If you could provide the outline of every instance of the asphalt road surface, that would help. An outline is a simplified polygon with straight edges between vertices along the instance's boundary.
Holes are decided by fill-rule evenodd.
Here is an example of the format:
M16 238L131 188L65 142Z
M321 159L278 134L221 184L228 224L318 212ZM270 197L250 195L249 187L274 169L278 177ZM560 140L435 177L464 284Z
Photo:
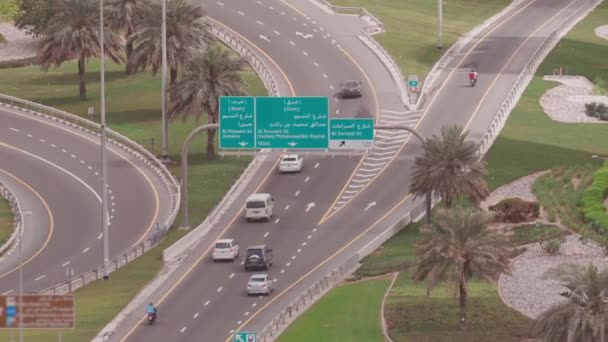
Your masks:
M260 331L276 313L327 270L339 264L383 230L383 225L401 210L412 206L413 200L408 194L409 177L414 156L420 153L419 142L403 134L403 141L389 160L378 165L378 169L337 207L337 200L342 198L348 186L356 176L352 171L361 169L357 159L337 158L307 158L302 173L293 175L277 175L272 161L267 162L261 174L248 188L247 195L253 192L269 192L275 197L275 216L269 223L245 223L241 209L244 200L237 201L220 224L209 233L197 254L186 261L187 271L173 284L167 285L150 298L159 304L159 323L154 326L134 325L124 339L131 341L228 341L234 331ZM208 14L255 42L279 64L293 84L297 95L331 95L329 87L345 77L372 81L365 84L365 95L359 102L337 99L332 108L332 115L382 117L381 112L398 114L403 110L396 107L396 88L386 73L377 68L377 61L353 38L341 31L337 21L304 4L296 11L279 1L244 1L209 3ZM493 26L474 39L443 73L443 82L433 98L428 100L414 125L425 136L438 133L441 125L458 123L470 130L472 138L479 139L488 126L519 72L524 68L540 43L560 22L578 8L588 4L588 0L536 0L525 1ZM246 297L246 283L252 272L243 272L242 257L235 263L211 263L209 250L216 237L236 239L243 251L248 245L267 244L274 250L274 265L270 272L277 280L274 293L268 297ZM479 72L479 81L473 89L468 84L467 73L472 66ZM337 44L319 34L321 27L335 37ZM307 40L296 33L316 35ZM342 50L357 58L356 65ZM299 6L304 1L293 1ZM268 39L259 39L260 33Z
M0 266L0 294L18 294L18 265L23 259L23 287L25 293L33 293L67 279L68 268L74 276L102 265L101 190L99 138L81 131L30 114L6 107L0 107L0 178L15 191L25 215L25 225L21 260L19 256L19 248L14 248L3 256ZM154 229L156 222L163 223L169 214L169 199L167 190L156 175L136 158L112 147L108 155L108 215L110 219L109 233L111 258L141 241Z

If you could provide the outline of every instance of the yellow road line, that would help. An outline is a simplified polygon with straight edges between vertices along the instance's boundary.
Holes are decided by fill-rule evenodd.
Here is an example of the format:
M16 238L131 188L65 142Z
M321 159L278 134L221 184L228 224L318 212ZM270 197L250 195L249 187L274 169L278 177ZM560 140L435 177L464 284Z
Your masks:
M136 170L142 175L152 190L155 200L155 207L153 216L146 230L136 242L132 244L131 248L135 247L138 244L147 236L155 224L159 215L160 205L159 195L153 183L146 173L143 171L129 159L112 149L107 149L113 154L129 163ZM80 133L72 129L69 129L60 124L52 122L47 119L43 119L27 114L22 113L5 109L4 112L23 117L28 119L37 121L42 123L62 130L92 142L97 145L100 145L100 141L94 139L86 135Z
M424 119L432 107L432 106L457 69L462 65L464 61L479 44L492 33L512 18L528 7L537 0L535 0L520 8L483 35L464 55L456 67L452 69L447 78L442 83L440 87L431 100L414 128L417 129ZM392 163L400 154L412 137L411 133L397 152L380 171L363 186L360 191L355 194L350 198L338 209L332 212L330 207L328 211L328 215L324 216L322 221L320 223L324 222L340 211L344 208L378 178Z
M34 189L27 183L11 173L7 172L6 170L0 169L0 173L1 172L10 177L24 186L36 196L41 202L45 208L47 212L49 219L49 232L46 240L37 252L32 256L18 266L0 275L0 279L11 273L15 271L22 265L26 265L40 254L45 248L48 244L51 238L54 231L54 219L52 213L48 204L44 198ZM19 243L23 243L23 241L19 241Z

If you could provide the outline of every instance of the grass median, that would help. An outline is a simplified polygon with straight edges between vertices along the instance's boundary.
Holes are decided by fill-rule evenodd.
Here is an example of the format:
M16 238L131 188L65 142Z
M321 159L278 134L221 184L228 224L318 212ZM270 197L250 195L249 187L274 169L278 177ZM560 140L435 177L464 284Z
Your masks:
M11 210L10 205L7 200L0 196L0 247L9 239L12 232L13 222L13 218Z
M63 341L87 341L96 335L136 294L147 283L153 279L162 266L161 252L184 235L184 231L172 231L166 240L150 252L114 273L110 282L96 282L76 291L77 329L63 332ZM123 66L107 62L106 71L107 124L110 128L131 138L157 155L161 154L161 120L160 77L154 77L148 73L142 73L129 77L124 74ZM87 81L89 99L82 101L78 99L78 81L75 63L67 63L44 74L37 66L2 70L0 81L0 93L24 98L86 117L88 107L95 107L94 121L99 121L99 66L97 61L92 61L88 64ZM189 156L190 196L189 208L190 222L194 226L201 222L220 200L250 161L250 157L226 157L211 161L203 160L206 149L206 136L201 136L192 143ZM170 165L172 173L179 175L181 145L189 132L197 126L193 120L169 122L169 156L175 162ZM267 95L262 81L249 69L242 74L248 85L246 92L254 96ZM57 338L57 331L34 331L27 333L27 341L51 341ZM0 340L8 340L9 332L1 331Z
M399 66L404 75L417 74L422 81L429 72L434 63L438 61L444 51L437 49L437 1L427 0L327 0L334 5L363 7L383 22L387 31L374 37L387 51ZM443 3L443 50L447 50L458 38L501 10L509 4L510 0L454 0Z
M608 3L603 3L564 38L543 64L511 114L506 125L485 158L488 165L490 188L495 189L518 178L539 171L557 167L570 167L580 165L599 165L601 161L591 158L593 154L608 156L608 124L570 124L554 122L543 112L539 102L540 97L556 83L542 81L542 75L549 74L560 66L568 68L569 74L586 76L597 84L608 79L608 65L604 62L608 52L608 42L595 36L592 29L604 24L608 13ZM461 331L458 326L458 303L449 291L440 287L427 297L424 285L412 282L406 269L412 265L415 259L414 244L418 235L418 225L410 225L396 235L363 261L356 275L363 277L398 270L402 272L388 299L386 308L389 331L394 341L520 341L529 334L532 321L503 304L498 295L495 285L487 282L472 282L470 290L467 330ZM329 309L309 316L318 317L316 327L337 320L335 324L319 338L308 340L321 340L348 329L350 323L342 321L338 314ZM534 241L538 234L553 233L561 235L563 231L551 226L545 226L537 232L515 232L514 241L522 243ZM374 8L391 1L334 0L334 4L364 5L374 13ZM357 305L357 299L365 294L361 293L357 296L343 299L341 304L345 313ZM368 333L379 332L379 327L371 326L379 319L373 316L368 323ZM305 315L294 323L294 327L306 326L300 320L311 320ZM329 307L322 298L315 308ZM383 290L377 288L375 294L364 293L368 296L380 296ZM301 332L305 336L313 337L314 332ZM403 7L416 1L403 1ZM382 337L368 341L382 341Z

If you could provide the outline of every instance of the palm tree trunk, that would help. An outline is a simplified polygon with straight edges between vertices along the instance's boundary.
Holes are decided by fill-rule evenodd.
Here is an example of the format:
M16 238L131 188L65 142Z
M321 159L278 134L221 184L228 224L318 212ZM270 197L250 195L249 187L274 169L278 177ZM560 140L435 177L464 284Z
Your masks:
M215 154L214 141L216 130L214 129L208 131L207 140L207 152L206 156L207 160L212 160L216 158ZM210 114L209 116L208 114L208 123L211 124L216 123L216 117L218 117L214 114Z
M170 85L173 85L176 80L177 80L178 72L177 68L171 68L170 71Z
M86 91L86 82L85 63L85 59L83 55L81 55L78 60L78 64L79 86L79 94L80 100L86 100L87 96Z
M460 313L460 321L461 327L464 326L466 318L466 314L467 296L468 296L466 288L466 283L461 279L459 282L459 291Z
M427 225L430 225L431 223L431 219L432 199L432 192L428 192L426 195L425 201L426 207L425 220Z
M125 70L127 75L131 75L133 73L129 63L127 62L129 61L132 54L133 48L133 42L128 40L129 39L133 33L132 31L133 31L131 27L129 27L126 33L126 37L125 37L127 41L125 46L126 52L126 59L127 61L126 66L126 70Z

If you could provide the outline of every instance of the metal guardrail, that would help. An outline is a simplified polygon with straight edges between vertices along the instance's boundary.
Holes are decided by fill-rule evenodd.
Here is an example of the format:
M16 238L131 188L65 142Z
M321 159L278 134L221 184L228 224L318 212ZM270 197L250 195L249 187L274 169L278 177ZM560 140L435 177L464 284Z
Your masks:
M425 210L425 205L423 201L415 206L412 210L397 218L390 224L386 230L365 246L359 250L359 252L304 291L284 309L277 314L273 320L260 331L258 339L262 342L274 341L285 328L311 305L337 284L349 275L358 265L360 260L371 253L408 223L417 221L423 217ZM489 128L484 134L480 144L480 155L485 154L504 125L510 112L534 75L539 65L558 42L575 24L581 20L598 5L604 0L596 0L587 8L583 8L572 14L569 19L563 22L543 43L537 50L529 65L523 70L503 103ZM440 199L435 195L433 200L436 204Z
M563 36L589 13L604 0L594 0L588 7L584 7L575 12L566 20L561 23L545 40L537 49L526 68L519 74L517 79L500 107L489 127L483 135L480 144L480 155L484 155L489 149L499 133L504 126L510 113L517 103L527 86L534 76L538 68L542 62Z
M0 255L6 252L6 250L16 243L22 243L19 240L20 232L23 228L23 216L21 208L18 200L7 187L0 182L0 195L8 201L13 215L13 229L12 233L10 237L0 248Z
M276 83L268 67L265 63L251 47L230 30L214 19L207 17L207 22L209 25L211 33L228 46L238 53L241 57L245 59L262 80L269 94L273 96L279 96L279 91Z
M116 258L110 261L110 272L114 271L158 244L166 234L177 216L181 198L181 190L178 182L163 164L151 153L140 145L126 137L110 129L106 129L108 140L114 146L130 154L141 161L157 175L167 189L170 199L170 215L162 225L157 224L156 232L144 242L123 252ZM50 107L11 96L0 94L0 104L42 117L88 133L100 137L100 125L73 114ZM103 274L101 266L77 276L67 281L56 284L38 292L44 294L52 293L57 294L66 293L63 289L73 290L99 278L99 274Z

